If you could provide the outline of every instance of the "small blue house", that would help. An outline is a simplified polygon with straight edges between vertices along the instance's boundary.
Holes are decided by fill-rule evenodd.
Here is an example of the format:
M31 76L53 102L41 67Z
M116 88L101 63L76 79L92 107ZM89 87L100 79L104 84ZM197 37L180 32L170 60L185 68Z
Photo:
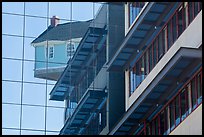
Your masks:
M62 24L59 24L59 19L56 15L51 18L51 25L41 34L34 40L30 43L35 49L35 62L34 73L34 77L46 79L51 80L57 80L63 71L66 66L67 62L71 59L75 52L81 40L88 28L92 20L80 22L79 21L75 22L70 22Z

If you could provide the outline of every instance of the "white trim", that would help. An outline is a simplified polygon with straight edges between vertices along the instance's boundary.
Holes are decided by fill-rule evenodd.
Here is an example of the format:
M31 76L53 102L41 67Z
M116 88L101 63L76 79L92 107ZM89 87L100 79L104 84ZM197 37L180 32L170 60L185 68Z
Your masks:
M54 46L56 45L51 44L49 45L44 45L44 46L45 59L47 59L48 56L48 59L53 59L54 57ZM49 57L50 47L53 47L53 58L51 58ZM48 46L48 51L47 49Z
M45 41L37 43L33 43L30 45L34 47L39 46L43 46L48 44L49 45L55 45L64 44L67 42L65 41L55 41L51 40L53 41Z
M32 45L33 47L47 45L48 43L48 45L52 44L53 45L66 44L66 43L72 41L70 42L74 42L79 43L81 41L82 37L78 37L80 38L76 38L68 40L63 41L57 40L51 40L47 41L47 40L37 43L31 43L31 47Z
M64 66L54 67L49 67L48 65L47 69L49 70L50 69L57 69L64 68L68 65L62 65ZM45 67L43 68L37 68L33 70L35 71L45 70L47 68ZM47 63L51 63L53 62L49 62Z
M50 47L48 49L48 51L49 55L48 53L49 59L54 59L54 45L51 45L47 47ZM50 50L52 47L52 54L53 54L51 58L50 55Z

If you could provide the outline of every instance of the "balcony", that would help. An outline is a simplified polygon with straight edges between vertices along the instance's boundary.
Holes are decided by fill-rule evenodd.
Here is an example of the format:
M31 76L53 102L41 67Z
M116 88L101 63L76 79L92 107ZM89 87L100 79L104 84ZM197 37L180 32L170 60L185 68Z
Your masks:
M144 90L142 90L143 92L137 100L131 106L111 131L109 134L112 135L112 134L117 135L125 135L133 133L134 130L135 132L136 127L139 128L139 127L142 122L141 120L147 119L151 119L151 117L157 113L161 109L163 105L162 103L169 100L176 94L177 90L181 88L185 82L185 80L190 78L201 66L201 62L202 54L201 50L197 49L185 48L180 48L177 52L163 69L154 79L148 87ZM152 114L152 116L148 115Z

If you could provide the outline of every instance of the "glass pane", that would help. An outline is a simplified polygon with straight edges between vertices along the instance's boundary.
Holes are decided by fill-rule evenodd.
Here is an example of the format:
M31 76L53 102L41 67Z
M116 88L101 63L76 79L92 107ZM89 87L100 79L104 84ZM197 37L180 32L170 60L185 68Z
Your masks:
M175 42L177 38L177 24L176 15L178 14L175 14L172 19L172 25L173 29L172 27L173 33L172 32L173 35L173 42Z
M23 14L24 12L24 2L2 2L2 12L10 13L19 14Z
M163 135L164 134L165 126L165 112L163 110L160 115L160 134Z
M30 130L21 130L21 135L45 135L45 132L44 131L40 131Z
M37 16L46 17L47 15L47 11L48 5L47 7L48 3L46 2L25 2L25 14L28 15Z
M51 18L53 16L58 16L60 20L60 23L64 22L68 22L66 21L70 20L71 15L70 8L71 10L71 6L70 2L50 2L49 5L49 17Z
M36 77L34 77L34 68L35 62L33 61L24 61L24 76L23 74L24 78L24 81L29 82L44 83L46 82L45 79L41 79Z
M86 21L92 19L93 19L94 14L93 11L93 5L94 7L93 3L89 2L73 2L72 5L72 20L79 21ZM84 12L85 11L87 12Z
M46 124L46 129L50 131L60 131L62 128L64 124L64 108L56 108L48 107L47 110L47 115L46 119L47 117Z
M154 119L151 123L151 131L152 135L155 135L155 121Z
M24 38L24 43L25 41L24 46L24 59L29 60L35 60L35 49L31 44L31 42L35 39L33 38Z
M5 128L20 128L20 107L22 106L18 105L4 104L2 104L2 127Z
M31 129L37 129L41 130L39 129L44 130L45 128L45 109L44 107L28 106L24 106L26 105L22 106L23 111L22 116L22 128Z
M41 105L45 105L46 89L46 85L42 84L36 84L24 83L23 86L23 103L26 104Z
M157 40L158 39L156 39L153 44L153 67L157 64L158 58L157 59L158 55L157 57L158 52L157 45L158 47Z
M192 89L191 94L192 98L192 102L193 110L196 106L196 103L197 99L196 95L196 91L195 78L194 78L191 83L192 88L190 89Z
M53 132L55 131L51 132L46 132L46 135L59 135L59 132Z
M158 116L155 120L155 135L159 135L159 129Z
M168 50L172 45L172 41L173 43L172 36L172 23L171 25L172 21L173 20L170 20L167 26L167 36L168 42L167 46L168 44Z
M37 37L43 32L47 29L48 24L47 23L47 19L45 18L31 17L27 17L26 15L25 22L25 36L33 37Z
M19 82L10 82L2 81L2 102L7 103L16 103L20 104L21 94L21 83Z
M2 34L9 34L22 36L23 32L23 16L10 15L2 14ZM15 26L17 27L14 27L13 21L15 21Z
M2 129L2 135L20 135L20 130L10 129Z
M9 36L2 35L2 57L11 58L15 58L22 59L23 55L22 56L23 44L23 38L19 37ZM11 52L14 51L16 52Z
M180 9L179 7L178 16L178 36L180 36L183 31L184 26L183 25L184 18L183 17L183 12L184 14L183 10L183 6L182 5Z
M175 109L175 113L176 127L180 122L180 107L179 100L179 96L177 96L175 100L175 107L176 111Z
M174 100L171 104L170 102L170 123L171 131L175 126L175 103Z
M158 59L160 60L162 57L164 53L164 44L162 39L163 35L162 31L163 32L162 30L160 34L159 33L158 43L159 41L158 48Z
M22 65L22 61L20 60L3 59L2 59L2 79L5 80L17 80L21 81L22 79L22 69L21 71Z
M202 84L201 80L202 82L201 74L198 75L198 81L197 82L198 86L197 84L198 92L198 103L199 105L202 101L202 86L201 82ZM202 72L201 71L201 73L202 73Z
M152 61L153 56L152 49L152 44L148 50L149 50L149 64L150 62L149 66L150 68L149 69L149 73L151 71L153 67L152 63L153 59Z

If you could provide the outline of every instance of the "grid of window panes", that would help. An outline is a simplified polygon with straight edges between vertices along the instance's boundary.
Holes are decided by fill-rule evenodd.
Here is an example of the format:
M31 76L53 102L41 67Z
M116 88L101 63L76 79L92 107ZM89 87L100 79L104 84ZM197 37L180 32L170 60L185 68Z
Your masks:
M92 19L96 14L102 3L84 2L2 2L2 135L8 134L23 135L37 134L40 135L59 134L59 131L63 128L64 121L65 101L59 101L49 100L49 94L57 81L34 77L34 72L36 67L36 63L40 63L44 65L45 72L49 72L48 64L54 64L51 66L58 66L58 67L67 65L67 62L51 61L47 59L53 59L58 56L55 52L55 47L48 48L48 44L43 46L50 53L44 52L44 56L48 56L45 61L39 60L35 58L36 56L35 48L30 43L46 30L50 25L50 19L56 14L60 19L59 24L78 21L86 21ZM65 45L65 55L67 58L67 51ZM66 31L71 34L70 28Z
M129 95L131 96L135 90L156 65L163 56L184 31L190 24L202 9L202 3L200 2L182 2L176 11L170 19L164 24L163 28L150 44L144 51L140 57L139 57L134 66L130 69L130 73L129 77L130 81L130 88Z

